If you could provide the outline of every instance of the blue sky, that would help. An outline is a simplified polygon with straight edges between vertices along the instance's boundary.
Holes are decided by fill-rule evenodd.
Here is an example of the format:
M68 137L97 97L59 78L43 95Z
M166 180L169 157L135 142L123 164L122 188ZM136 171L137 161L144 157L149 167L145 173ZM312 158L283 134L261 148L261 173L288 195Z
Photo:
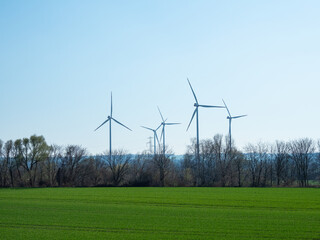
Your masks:
M106 119L110 111L110 92L113 91L114 117L131 128L132 132L113 124L113 147L125 149L133 153L145 151L148 138L152 134L139 126L157 127L160 123L160 117L157 109L158 105L167 121L182 122L179 126L167 127L166 142L175 153L183 154L195 133L195 123L185 132L192 114L194 100L186 79L190 80L201 104L221 105L223 97L233 115L248 114L247 118L234 120L232 133L237 146L242 149L246 144L261 141L289 140L302 137L319 138L320 113L318 105L320 101L319 89L320 41L320 1L314 1L136 1L14 1L2 0L0 4L0 138L4 140L28 137L33 134L44 135L49 144L80 144L94 154L106 151L108 147L108 127L104 126L96 132L92 131ZM217 133L227 134L228 129L227 112L223 109L200 109L200 139L211 138Z

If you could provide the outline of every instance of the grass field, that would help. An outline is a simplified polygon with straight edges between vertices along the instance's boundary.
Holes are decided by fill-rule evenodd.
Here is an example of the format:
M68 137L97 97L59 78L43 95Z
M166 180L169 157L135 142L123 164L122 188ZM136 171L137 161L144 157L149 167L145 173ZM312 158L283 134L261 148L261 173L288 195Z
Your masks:
M43 189L0 189L0 239L300 239L320 239L320 189L280 188L45 188Z

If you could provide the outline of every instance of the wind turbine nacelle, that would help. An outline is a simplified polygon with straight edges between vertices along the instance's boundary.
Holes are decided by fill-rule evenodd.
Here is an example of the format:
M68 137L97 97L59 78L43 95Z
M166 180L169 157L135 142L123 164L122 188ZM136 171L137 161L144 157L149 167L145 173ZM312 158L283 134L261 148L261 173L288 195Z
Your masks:
M231 119L230 116L227 116L227 119Z
M193 106L198 107L198 104L196 103L193 104L195 105Z

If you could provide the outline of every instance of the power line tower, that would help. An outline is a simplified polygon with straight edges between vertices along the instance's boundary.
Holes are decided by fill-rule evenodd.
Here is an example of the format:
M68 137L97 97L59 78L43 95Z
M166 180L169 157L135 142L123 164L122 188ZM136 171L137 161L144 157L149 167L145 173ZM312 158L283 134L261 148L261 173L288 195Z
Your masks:
M152 137L151 136L147 138L149 139L149 140L146 145L149 147L149 150L151 154L153 150L152 140Z

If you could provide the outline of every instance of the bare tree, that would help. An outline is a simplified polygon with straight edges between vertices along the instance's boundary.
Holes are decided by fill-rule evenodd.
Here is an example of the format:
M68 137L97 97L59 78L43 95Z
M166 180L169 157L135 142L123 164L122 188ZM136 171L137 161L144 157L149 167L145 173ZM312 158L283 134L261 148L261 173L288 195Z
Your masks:
M44 162L44 164L46 175L48 179L48 185L50 186L54 186L58 183L56 183L57 178L57 174L59 167L60 161L62 160L63 154L63 148L60 146L54 144L50 146L49 156L48 157Z
M214 136L213 141L213 152L219 174L221 185L222 187L226 186L227 180L228 163L227 158L227 152L226 148L223 144L223 135L219 134L218 134Z
M313 157L313 153L315 152L315 145L313 140L308 138L305 138L297 140L291 142L290 145L290 149L291 157L293 160L295 164L298 181L300 186L304 187L308 186L308 182L309 178L308 177L310 164Z
M269 150L267 162L267 171L269 174L268 179L269 177L270 183L269 181L271 188L274 184L274 180L275 166L275 156L274 152L275 152L274 146L270 144L269 146Z
M320 183L320 138L317 143L318 149L316 164L316 170L315 172L316 178Z
M3 149L3 153L4 159L6 163L6 177L7 175L10 179L10 184L12 188L14 185L14 178L13 173L15 165L13 154L13 146L14 148L13 142L12 140L8 140L5 144Z
M136 155L136 157L132 159L130 166L130 184L134 186L149 186L151 182L151 174L147 171L150 166L152 159L154 155L150 152L146 151L144 152Z
M255 187L257 184L257 172L259 172L260 168L260 162L258 156L258 151L256 147L252 144L248 144L245 148L246 154L246 158L249 164L249 169L251 176L251 186Z
M4 186L4 184L6 177L5 178L6 172L6 162L3 156L3 142L0 138L0 186Z
M106 168L107 168L106 164L101 157L95 156L89 159L93 169L93 173L91 177L91 179L93 186L103 185L106 182L105 177Z
M112 157L110 160L110 156L106 156L106 160L107 166L110 170L112 175L112 181L115 186L119 186L123 181L127 173L129 168L129 164L132 157L123 150L116 150L112 152Z
M42 136L38 136L34 135L29 138L31 139L25 138L22 140L21 151L22 156L21 161L22 166L23 166L26 171L27 172L29 185L32 187L35 185L37 174L38 167L38 163L45 160L48 156L49 152L49 148L45 141L44 137Z
M235 160L237 160L235 158L237 155L237 150L235 147L235 145L233 139L231 139L231 149L230 146L230 136L228 135L223 139L225 139L225 143L224 145L225 147L224 152L227 169L226 167L226 177L228 186L236 186L236 183L234 182L239 182L239 175L235 172L237 172L237 168Z
M255 187L260 186L265 186L266 184L266 165L268 158L268 147L266 144L262 143L257 143L259 144L255 145L250 144L245 147L246 153L246 157L248 161L250 174L251 176L251 186Z
M65 151L64 156L61 163L60 170L58 170L58 181L63 184L68 185L75 186L76 184L75 179L76 181L76 175L81 162L87 154L87 153L86 149L81 147L82 146L74 145L70 145L65 148Z
M98 178L96 172L96 164L95 166L96 159L93 157L87 157L83 159L77 167L75 178L75 185L78 186L94 186L94 180L96 180Z
M215 183L217 177L216 175L217 169L216 171L217 166L216 162L215 147L214 143L212 139L208 139L200 142L200 146L201 166L201 183L206 186L213 186Z
M274 146L275 152L274 151L275 157L275 167L277 186L280 186L281 182L282 181L286 181L287 175L288 177L288 172L289 154L289 145L282 141L276 141L275 148Z
M22 185L23 183L22 174L20 169L22 168L23 157L22 148L22 140L20 139L18 139L14 141L14 146L13 155L15 163L15 167L17 172L18 177L17 175L19 185Z
M199 183L199 163L196 158L196 138L192 138L191 140L191 144L187 146L187 151L185 155L184 156L183 161L181 167L182 173L181 173L183 181L185 185L183 186L197 186L197 183Z
M158 171L159 175L159 180L160 186L164 186L165 184L165 178L168 173L168 172L170 165L171 162L170 155L172 155L172 151L168 149L168 146L166 149L166 153L164 154L156 154L152 159L153 164Z
M3 153L3 149L2 151L3 147L3 142L0 138L0 157L2 157Z
M183 165L182 163L182 168L185 172L188 165L189 170L187 176L194 176L195 179L198 173L198 179L197 183L201 186L213 186L218 183L222 186L233 186L241 184L242 179L241 178L243 174L242 168L244 163L243 156L238 150L234 147L230 150L228 146L229 140L228 135L224 138L222 134L217 134L211 139L202 140L200 143L200 156L199 173L195 171L196 167L195 159L193 158L195 146L195 141L193 140L191 145L188 146L187 154L185 155ZM191 168L194 171L190 171Z
M235 168L237 182L237 186L240 187L242 186L243 182L243 175L245 163L243 154L239 151L237 150L233 150L232 154L232 158Z
M182 184L182 186L196 186L196 174L197 164L196 162L194 153L191 153L187 152L184 156L183 161L182 161L180 170L181 170L180 176Z
M132 186L239 186L247 186L260 187L277 185L278 186L293 186L297 184L304 187L309 186L309 180L320 180L320 139L316 142L308 138L301 139L289 142L276 141L273 145L262 143L250 144L245 147L245 154L238 150L233 146L230 150L222 134L217 134L211 139L202 140L199 145L200 149L200 160L196 161L195 155L196 141L192 140L182 161L176 161L171 151L167 150L166 154L158 153L154 156L146 152L133 156L122 150L114 151L111 159L107 156L88 156L86 149L76 145L70 145L64 148L56 145L48 146L43 136L34 135L29 138L19 139L15 141L10 140L4 143L0 140L0 187L31 186L92 186L105 185L111 183L115 186L127 185Z

